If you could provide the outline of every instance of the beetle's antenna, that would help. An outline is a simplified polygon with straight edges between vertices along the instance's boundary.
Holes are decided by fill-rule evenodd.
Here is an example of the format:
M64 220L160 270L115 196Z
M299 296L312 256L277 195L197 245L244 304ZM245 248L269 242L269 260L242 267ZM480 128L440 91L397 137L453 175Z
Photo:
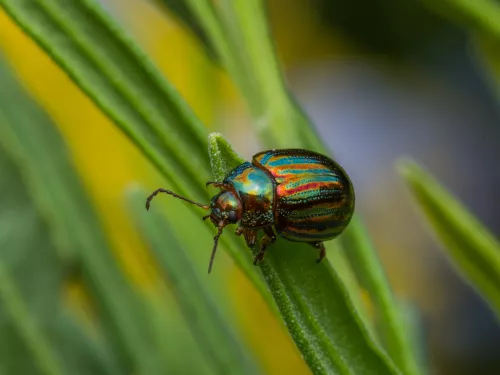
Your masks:
M154 197L160 193L165 193L173 196L180 199L196 205L200 207L205 209L209 209L211 207L210 206L195 202L191 200L181 196L169 190L168 190L160 188L156 190L147 198L146 203L146 209L149 210L151 202L151 201Z
M208 269L208 273L210 274L212 269L213 263L215 256L218 244L219 239L222 234L224 226L224 222L220 222L218 228L218 232L217 234L214 238L214 246L211 255Z

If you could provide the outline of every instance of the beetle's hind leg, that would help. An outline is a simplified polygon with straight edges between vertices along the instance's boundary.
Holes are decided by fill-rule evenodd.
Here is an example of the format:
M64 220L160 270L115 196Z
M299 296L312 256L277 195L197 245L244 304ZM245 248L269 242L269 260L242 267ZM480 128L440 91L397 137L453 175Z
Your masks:
M319 250L319 256L316 262L319 263L326 257L326 250L323 242L317 242L311 244L313 247Z
M271 226L263 228L264 234L264 235L260 242L260 252L255 256L253 264L256 265L263 260L267 246L272 243L276 242L276 236Z

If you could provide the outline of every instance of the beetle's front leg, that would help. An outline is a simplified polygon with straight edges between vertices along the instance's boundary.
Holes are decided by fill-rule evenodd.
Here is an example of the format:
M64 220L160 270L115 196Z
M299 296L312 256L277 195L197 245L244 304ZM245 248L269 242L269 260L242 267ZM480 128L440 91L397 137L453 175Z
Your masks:
M237 236L241 236L243 234L244 230L244 228L240 226L238 226L235 231L235 233Z
M261 240L260 245L260 252L255 256L253 264L256 265L263 260L267 246L272 243L276 242L276 236L271 226L263 228L264 234L264 236Z
M231 189L229 188L232 187L228 184L222 183L223 182L208 181L210 182L206 182L206 187L211 186L225 190Z

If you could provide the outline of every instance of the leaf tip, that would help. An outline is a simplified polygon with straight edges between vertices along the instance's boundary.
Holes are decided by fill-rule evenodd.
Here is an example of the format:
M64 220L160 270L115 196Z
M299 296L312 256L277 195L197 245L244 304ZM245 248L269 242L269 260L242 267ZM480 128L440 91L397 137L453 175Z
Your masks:
M395 167L399 174L406 178L419 166L417 164L412 158L408 157L402 157L395 161Z
M221 181L229 170L244 162L244 159L242 158L234 151L232 146L228 140L220 133L210 133L208 137L208 150L213 174L216 181Z

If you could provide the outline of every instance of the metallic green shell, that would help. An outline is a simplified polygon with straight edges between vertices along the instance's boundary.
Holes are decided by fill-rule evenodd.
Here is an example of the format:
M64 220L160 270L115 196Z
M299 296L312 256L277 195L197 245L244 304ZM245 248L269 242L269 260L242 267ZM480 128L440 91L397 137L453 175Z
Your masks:
M229 173L224 180L224 183L229 184L233 186L243 205L243 215L241 221L241 225L246 228L252 229L256 229L272 225L274 224L274 213L273 215L275 189L273 180L267 173L248 162L245 162Z

